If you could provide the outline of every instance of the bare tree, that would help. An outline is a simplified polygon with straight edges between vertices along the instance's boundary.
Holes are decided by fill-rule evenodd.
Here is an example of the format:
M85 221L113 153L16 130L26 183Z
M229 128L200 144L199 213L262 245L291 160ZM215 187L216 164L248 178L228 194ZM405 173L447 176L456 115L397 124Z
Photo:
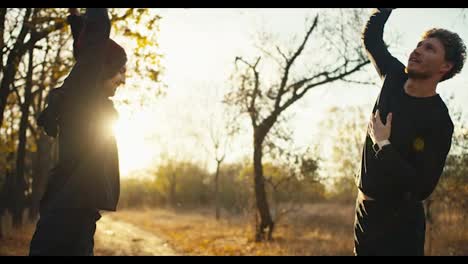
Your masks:
M239 114L223 103L219 87L215 87L210 85L206 85L209 92L199 99L198 111L205 113L201 118L202 126L193 127L189 134L199 142L207 154L208 159L214 160L216 167L213 181L214 187L213 196L215 211L215 216L216 220L220 220L220 188L221 166L229 152L236 137L240 130L240 125L237 121ZM206 105L211 105L209 112L206 112Z
M221 165L224 161L229 150L232 142L236 134L239 130L239 127L236 122L236 116L228 113L229 112L225 112L221 114L221 119L216 117L216 114L211 115L210 120L208 123L210 140L212 150L212 154L216 163L216 169L214 181L215 188L214 192L215 208L215 215L217 221L220 217L220 196L219 192L220 172Z
M256 206L261 221L256 228L255 241L261 241L265 239L271 240L274 227L274 223L270 213L265 186L265 179L262 164L264 142L270 131L278 121L282 113L303 97L311 89L329 84L339 80L344 81L352 81L347 78L362 70L369 62L360 45L358 35L360 31L356 31L356 23L360 23L358 9L341 14L342 16L328 22L323 22L323 32L317 32L316 37L317 43L325 43L320 49L315 50L315 60L307 63L315 67L306 72L302 71L294 71L294 67L308 46L312 35L316 32L319 24L318 15L314 18L302 40L297 47L289 52L285 52L279 46L275 46L275 54L266 48L266 56L274 59L279 66L278 80L271 84L261 81L261 67L262 55L252 61L236 56L236 70L234 79L237 83L231 92L225 95L225 101L230 104L239 107L239 112L248 114L253 130L253 151L254 179Z

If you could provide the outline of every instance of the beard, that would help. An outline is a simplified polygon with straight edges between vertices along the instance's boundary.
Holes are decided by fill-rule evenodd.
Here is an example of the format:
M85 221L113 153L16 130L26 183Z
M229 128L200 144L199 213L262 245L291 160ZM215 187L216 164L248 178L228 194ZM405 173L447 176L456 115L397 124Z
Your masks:
M410 79L427 79L431 77L431 75L429 73L425 72L420 72L413 70L408 69L406 66L405 71Z

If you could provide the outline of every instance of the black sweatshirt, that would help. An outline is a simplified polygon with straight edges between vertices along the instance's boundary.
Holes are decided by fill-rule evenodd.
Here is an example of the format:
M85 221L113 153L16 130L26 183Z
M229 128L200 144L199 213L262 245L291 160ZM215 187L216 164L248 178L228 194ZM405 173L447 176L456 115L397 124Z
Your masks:
M434 190L442 172L447 155L450 149L453 131L453 125L446 106L438 94L434 96L422 98L408 95L403 88L408 77L404 65L390 54L383 40L383 28L391 12L375 10L368 21L362 36L365 47L372 62L383 81L383 85L373 110L373 114L379 108L380 116L384 123L389 112L393 113L390 141L390 145L384 146L382 150L376 153L374 150L372 141L368 133L366 137L363 149L361 169L357 179L358 188L367 195L377 200L390 202L394 203L425 200Z
M41 209L50 210L68 208L89 208L115 211L120 193L120 180L118 156L116 141L111 131L111 122L117 118L117 113L111 101L103 95L100 81L104 60L105 49L108 43L111 25L106 8L87 8L86 18L81 24L72 27L73 35L75 39L78 31L82 31L80 50L80 55L61 88L52 91L48 105L38 123L43 126L49 135L55 136L58 131L59 141L59 155L57 165L53 168L49 177L47 189L41 202ZM82 30L73 30L74 27L82 28Z

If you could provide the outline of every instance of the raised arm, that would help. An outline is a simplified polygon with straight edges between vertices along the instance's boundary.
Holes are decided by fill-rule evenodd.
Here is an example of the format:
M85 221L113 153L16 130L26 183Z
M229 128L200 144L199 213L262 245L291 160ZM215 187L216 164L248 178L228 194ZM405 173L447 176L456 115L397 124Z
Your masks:
M83 29L84 25L84 20L83 16L81 16L77 8L69 8L69 14L67 18L67 20L70 26L73 38L73 53L76 60L79 53L79 51L77 45L79 37Z
M58 120L62 110L62 106L68 106L71 101L76 105L83 106L90 103L90 99L96 98L96 93L99 93L99 81L102 74L105 50L109 42L110 26L110 22L106 8L97 8L93 9L87 9L86 16L81 18L76 11L71 12L71 16L77 19L71 23L72 29L72 33L75 39L76 51L79 51L79 56L76 57L77 60L70 73L64 81L62 88L52 90L49 96L47 108L42 112L38 118L38 125L44 128L46 133L51 136L56 137L58 130Z
M399 61L389 53L387 46L384 42L383 37L384 28L385 24L389 17L392 11L392 8L380 8L374 10L366 24L362 36L362 40L369 57L381 78L384 79L386 75L390 72L404 68L405 66Z
M102 51L106 48L107 42L109 38L111 26L107 10L107 8L88 8L85 15L85 19L83 27L79 36L77 44L81 52L88 54L97 55L97 53Z
M103 67L105 51L109 42L110 28L110 22L106 8L88 8L84 20L83 27L77 41L76 46L79 56L77 57L77 61L69 75L64 82L64 86L78 99L78 97L87 97L98 90L96 86L98 83Z

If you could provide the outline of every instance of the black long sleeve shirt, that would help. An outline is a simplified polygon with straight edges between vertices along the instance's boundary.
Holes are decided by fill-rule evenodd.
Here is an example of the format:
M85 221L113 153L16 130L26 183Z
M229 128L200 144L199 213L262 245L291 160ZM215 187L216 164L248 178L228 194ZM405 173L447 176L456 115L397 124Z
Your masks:
M377 153L373 150L372 141L368 133L363 148L361 169L357 179L358 188L367 195L377 200L392 202L419 201L425 200L434 190L442 172L447 155L450 149L453 131L453 125L446 106L438 94L430 97L414 97L407 94L404 89L404 85L408 77L404 65L390 54L383 40L383 34L384 26L391 12L375 10L366 25L363 35L363 42L372 62L383 81L381 91L373 109L373 114L378 108L380 112L380 119L385 121L388 113L392 112L392 122L390 140L391 144L386 146Z
M71 14L67 17L67 21L70 25L71 30L73 39L73 52L75 59L77 59L78 51L78 42L84 26L84 21L83 17L84 16Z
M103 95L101 85L101 76L104 60L105 49L109 40L110 28L110 22L106 8L88 8L85 19L76 19L77 25L71 23L74 39L81 31L79 55L74 66L60 89L55 89L57 98L49 103L48 108L57 110L57 113L51 114L53 117L51 123L44 126L59 126L59 152L58 163L51 172L47 188L42 204L44 209L72 208L91 208L115 211L120 193L119 167L117 145L111 130L111 122L115 119L117 114L110 100Z

